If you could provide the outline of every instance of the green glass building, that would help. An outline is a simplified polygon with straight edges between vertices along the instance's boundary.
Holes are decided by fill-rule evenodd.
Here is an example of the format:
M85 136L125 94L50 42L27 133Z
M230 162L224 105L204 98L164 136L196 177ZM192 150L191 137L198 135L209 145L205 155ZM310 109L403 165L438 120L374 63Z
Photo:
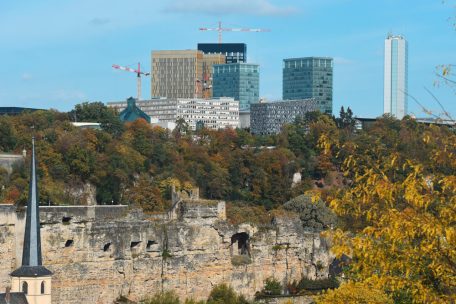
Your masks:
M318 104L319 108L322 113L332 114L333 94L333 59L328 57L305 57L301 58L283 59L283 100L292 100L314 98Z
M238 101L239 101L239 110L243 112L250 110L250 105L259 102L259 65L246 63L232 63L228 64L213 65L213 97L231 97Z

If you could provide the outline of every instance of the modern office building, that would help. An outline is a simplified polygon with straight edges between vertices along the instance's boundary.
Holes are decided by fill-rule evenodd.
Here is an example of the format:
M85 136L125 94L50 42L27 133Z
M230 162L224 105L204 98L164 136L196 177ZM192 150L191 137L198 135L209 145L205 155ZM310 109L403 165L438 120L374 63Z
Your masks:
M208 98L212 97L212 64L221 64L225 62L225 57L220 54L209 54L205 55L202 51L194 50L170 50L166 51L152 51L152 60L151 97L182 98L199 98L203 97Z
M247 60L247 45L243 43L198 43L197 49L201 51L205 54L220 54L224 55L226 60L225 63L239 63L237 62L245 63Z
M314 98L318 105L320 112L330 114L332 114L333 92L333 59L328 57L305 57L301 58L292 58L283 60L283 100L292 100Z
M319 110L319 106L315 99L302 99L298 100L292 100L280 101L265 103L252 104L250 112L250 129L252 134L275 134L279 133L283 125L287 123L292 123L296 117L301 116L303 117L306 113Z
M165 124L174 124L179 118L183 118L189 125L192 130L196 130L197 125L203 125L208 128L212 129L235 128L239 127L239 102L231 98L214 98L210 99L192 98L177 98L173 99L161 98L148 100L136 102L137 106L153 119L158 119L158 125ZM107 102L108 107L116 108L119 112L127 107L127 101L121 102Z
M225 64L225 56L222 54L203 54L203 69L201 79L201 81L197 83L198 85L197 89L202 91L203 98L212 98L213 94L213 65L218 64Z
M195 50L170 50L166 51L152 51L151 97L160 96L171 98L187 98L202 97L202 92L198 90L198 81L202 78L203 64L203 52Z
M394 36L389 34L385 41L384 70L384 113L388 113L394 116L398 119L402 119L407 113L408 70L408 50L407 41L401 36Z
M230 63L232 64L213 65L213 97L231 97L239 101L239 107L240 111L249 111L251 104L258 103L259 97L259 65L255 64L239 63Z

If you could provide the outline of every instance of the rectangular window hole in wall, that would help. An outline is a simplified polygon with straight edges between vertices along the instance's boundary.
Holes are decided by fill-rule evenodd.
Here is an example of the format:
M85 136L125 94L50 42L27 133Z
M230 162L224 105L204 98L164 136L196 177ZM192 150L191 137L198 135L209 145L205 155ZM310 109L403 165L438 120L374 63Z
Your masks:
M131 250L132 249L138 247L141 242L142 241L132 241L130 245Z
M157 244L157 242L152 240L149 240L147 243L146 250L150 251L152 246Z
M74 241L72 240L67 240L65 243L65 247L71 247L73 245Z

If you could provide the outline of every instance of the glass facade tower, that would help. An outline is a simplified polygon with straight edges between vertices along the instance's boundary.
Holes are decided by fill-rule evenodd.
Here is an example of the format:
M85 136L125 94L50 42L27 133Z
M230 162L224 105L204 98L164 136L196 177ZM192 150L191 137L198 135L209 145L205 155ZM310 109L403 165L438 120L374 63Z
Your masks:
M333 59L326 57L306 57L302 58L298 58L284 59L283 66L283 100L291 100L313 98L315 99L318 105L320 112L325 113L332 114L333 92Z
M205 54L223 54L225 57L225 63L229 63L246 62L247 56L247 45L244 43L198 43L197 49L201 51Z
M401 36L388 35L385 41L384 82L384 112L392 115L398 119L402 119L407 113L408 68L408 50L407 41Z
M241 63L233 63L229 64L213 65L213 97L231 97L238 101L240 105L239 108L240 111L250 111L250 104L258 103L259 99L259 65L255 64Z

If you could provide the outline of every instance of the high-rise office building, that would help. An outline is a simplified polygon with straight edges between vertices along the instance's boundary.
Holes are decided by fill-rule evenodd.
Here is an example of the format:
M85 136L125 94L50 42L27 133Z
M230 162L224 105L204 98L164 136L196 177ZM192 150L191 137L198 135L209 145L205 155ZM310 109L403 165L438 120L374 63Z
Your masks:
M394 36L389 34L385 41L384 74L384 113L388 113L394 116L398 119L402 119L407 113L407 101L408 79L408 50L407 41L401 36Z
M243 43L198 43L197 48L199 50L206 54L220 54L224 55L226 59L225 63L236 63L241 62L245 63L247 60L247 45Z
M233 63L229 64L213 65L213 97L231 97L238 101L239 101L239 111L250 111L250 104L258 103L259 99L259 65L255 64L239 63Z
M201 82L198 83L199 85L198 89L202 90L202 94L204 98L211 98L213 95L212 89L213 87L213 65L218 64L225 64L225 56L222 54L203 54L203 68Z
M202 51L194 50L166 50L164 51L152 51L152 61L151 96L156 97L179 98L212 97L212 65L226 62L225 57L220 54L209 54L205 55Z
M333 92L333 59L326 57L306 57L302 58L298 58L284 59L283 66L283 100L292 100L314 98L318 105L321 112L324 113L332 114Z

